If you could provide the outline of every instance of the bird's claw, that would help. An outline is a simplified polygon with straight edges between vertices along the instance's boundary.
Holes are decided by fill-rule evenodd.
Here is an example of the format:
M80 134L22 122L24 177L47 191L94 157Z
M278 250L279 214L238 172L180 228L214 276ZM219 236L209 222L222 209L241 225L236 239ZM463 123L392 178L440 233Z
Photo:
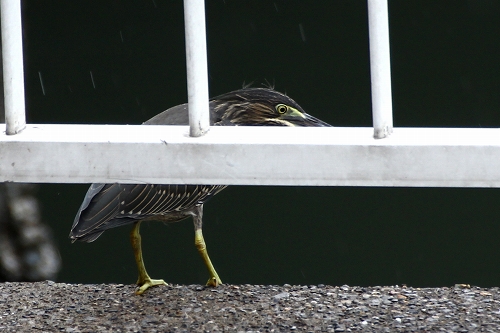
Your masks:
M216 287L222 284L222 280L221 282L220 278L213 276L215 277L211 277L206 284L206 286Z
M169 285L162 279L151 279L149 278L142 281L138 281L137 284L139 286L137 290L135 292L136 295L140 295L144 293L148 288L159 285Z

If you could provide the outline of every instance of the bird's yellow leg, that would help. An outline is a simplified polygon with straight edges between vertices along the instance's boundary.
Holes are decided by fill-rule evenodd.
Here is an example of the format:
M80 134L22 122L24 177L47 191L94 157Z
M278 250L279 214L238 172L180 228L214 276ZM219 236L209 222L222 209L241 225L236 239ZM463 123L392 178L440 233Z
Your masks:
M193 219L195 231L195 245L203 260L206 266L209 271L210 277L206 285L216 287L222 283L208 255L202 231L202 223L203 209L203 205L200 205L193 210Z
M207 251L206 246L202 232L202 228L195 230L195 245L203 260L206 266L209 271L210 277L206 285L216 287L222 283L222 282L217 273L210 259Z
M164 280L158 279L160 280L151 279L146 271L142 255L141 236L139 231L141 222L136 222L130 234L131 243L133 248L135 259L137 266L139 276L136 284L140 287L136 290L136 294L139 295L143 293L150 287L158 285L167 285Z

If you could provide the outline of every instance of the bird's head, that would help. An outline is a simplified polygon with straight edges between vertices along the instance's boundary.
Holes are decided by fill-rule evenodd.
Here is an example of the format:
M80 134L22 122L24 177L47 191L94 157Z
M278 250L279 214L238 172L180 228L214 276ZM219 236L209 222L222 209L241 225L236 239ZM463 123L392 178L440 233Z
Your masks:
M329 127L332 126L308 114L291 98L281 93L271 89L263 88L245 88L243 89L234 91L212 98L210 103L213 110L216 115L215 124L222 125L260 126L265 125L277 126L320 127Z

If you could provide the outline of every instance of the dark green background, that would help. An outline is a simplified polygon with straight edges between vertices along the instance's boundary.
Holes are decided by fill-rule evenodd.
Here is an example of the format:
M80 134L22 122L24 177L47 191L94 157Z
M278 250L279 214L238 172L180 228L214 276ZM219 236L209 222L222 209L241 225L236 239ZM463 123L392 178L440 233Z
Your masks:
M467 283L483 286L500 285L500 224L498 220L498 189L299 187L230 187L206 205L204 231L210 254L224 282L263 284L324 284L438 286ZM97 123L130 124L140 123L167 108L186 101L185 57L182 1L31 1L23 1L26 92L28 121L33 123ZM366 2L349 0L297 1L206 1L210 92L212 96L240 88L243 83L254 82L254 87L268 82L280 91L286 92L310 113L336 126L371 126L367 17ZM390 1L390 19L394 112L394 126L495 127L500 126L500 61L500 2L487 0L423 1ZM44 218L53 228L64 261L59 281L90 283L110 282L133 283L137 277L128 238L129 227L110 230L92 244L71 244L66 237L88 185L48 184L40 187ZM187 221L178 224L144 223L143 232L145 260L151 275L175 283L204 283L208 275L195 249L192 223ZM45 95L42 90L39 75L43 80Z

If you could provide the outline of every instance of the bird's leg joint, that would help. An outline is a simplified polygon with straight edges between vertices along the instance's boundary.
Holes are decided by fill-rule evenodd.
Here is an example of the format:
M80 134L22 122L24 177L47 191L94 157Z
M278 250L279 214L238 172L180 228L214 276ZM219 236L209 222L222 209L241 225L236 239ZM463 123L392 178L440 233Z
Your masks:
M199 252L203 252L206 251L206 244L203 237L201 229L196 229L195 232L195 245L197 249Z

